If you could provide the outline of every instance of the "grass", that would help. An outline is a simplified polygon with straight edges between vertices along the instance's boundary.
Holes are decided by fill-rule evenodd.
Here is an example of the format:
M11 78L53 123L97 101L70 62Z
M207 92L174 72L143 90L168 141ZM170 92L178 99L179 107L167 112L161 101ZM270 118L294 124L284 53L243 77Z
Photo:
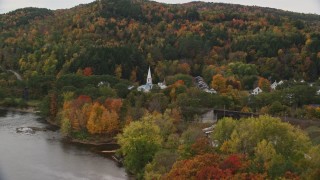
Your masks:
M315 133L320 132L320 127L315 126L311 126L305 129L308 133L308 134L311 133Z
M39 100L29 100L28 102L27 100L27 105L31 107L38 107L40 105L41 101Z
M313 143L317 145L318 144L320 144L320 127L315 126L311 126L305 129L306 133L307 132Z
M71 136L76 139L82 140L86 140L90 137L89 136L88 132L84 131L79 131L75 132L72 132Z
M312 139L312 141L315 145L319 145L320 143L320 135L317 137Z

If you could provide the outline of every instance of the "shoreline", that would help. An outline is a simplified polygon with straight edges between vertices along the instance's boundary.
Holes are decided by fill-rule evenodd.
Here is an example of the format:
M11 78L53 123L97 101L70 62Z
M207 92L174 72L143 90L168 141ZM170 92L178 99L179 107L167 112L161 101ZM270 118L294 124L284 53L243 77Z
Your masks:
M71 137L67 137L66 140L71 143L75 143L79 144L96 146L113 145L118 145L116 142L114 138L110 138L110 139L106 141L106 140L101 141L89 140L84 140L76 139ZM35 114L40 112L41 111L37 111L34 107L21 108L11 107L6 107L0 106L0 110L13 111L17 112L30 113L35 113ZM49 124L55 127L60 127L57 123L52 121L47 117L45 117L45 121Z
M37 111L34 107L20 108L10 107L6 107L0 106L0 110L14 111L17 112L33 113L38 113L41 111Z
M113 140L115 139L113 139L109 141L97 141L83 140L77 139L70 137L69 137L65 139L67 140L65 141L72 143L80 144L84 145L99 146L114 145L119 145Z

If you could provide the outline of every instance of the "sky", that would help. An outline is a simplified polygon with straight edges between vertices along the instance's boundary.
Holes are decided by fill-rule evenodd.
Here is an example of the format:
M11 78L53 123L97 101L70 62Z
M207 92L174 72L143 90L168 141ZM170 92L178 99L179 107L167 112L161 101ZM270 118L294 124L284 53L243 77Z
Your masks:
M264 7L270 7L280 9L297 12L305 13L309 13L320 14L320 0L201 0L207 2L219 2L237 4L248 5L252 5ZM0 0L0 14L8 12L19 8L30 7L38 7L52 9L59 9L70 8L75 6L79 4L83 4L88 3L95 0ZM192 0L155 0L155 1L173 4L190 2Z

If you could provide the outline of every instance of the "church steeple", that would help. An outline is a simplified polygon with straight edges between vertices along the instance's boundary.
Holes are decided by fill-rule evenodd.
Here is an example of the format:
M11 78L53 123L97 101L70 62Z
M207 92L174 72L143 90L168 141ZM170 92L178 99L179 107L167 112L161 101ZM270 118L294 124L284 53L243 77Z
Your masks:
M151 74L150 65L149 68L147 78L146 84L152 85L152 79Z

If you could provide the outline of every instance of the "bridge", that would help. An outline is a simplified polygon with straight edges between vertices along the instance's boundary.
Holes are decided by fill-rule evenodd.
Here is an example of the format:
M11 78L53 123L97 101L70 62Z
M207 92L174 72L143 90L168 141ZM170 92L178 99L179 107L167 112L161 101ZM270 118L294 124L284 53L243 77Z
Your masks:
M225 117L230 117L234 119L246 118L251 117L258 117L259 115L260 114L249 112L245 112L229 110L221 109L213 109L213 112L217 119L217 120L221 119Z
M225 117L230 117L238 120L242 118L254 117L258 117L260 115L256 113L247 112L235 111L231 110L219 109L208 109L206 113L202 115L202 122L207 123L212 123L213 125L209 127L202 129L202 130L206 135L207 137L212 133L215 128L217 121Z

